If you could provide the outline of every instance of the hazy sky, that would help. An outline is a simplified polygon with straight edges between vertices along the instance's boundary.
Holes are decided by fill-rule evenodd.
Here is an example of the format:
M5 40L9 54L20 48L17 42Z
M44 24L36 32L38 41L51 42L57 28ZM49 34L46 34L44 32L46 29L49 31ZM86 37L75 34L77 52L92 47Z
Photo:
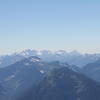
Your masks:
M81 52L88 52L92 53L96 52L100 52L100 0L0 0L0 54L9 53L9 52L18 51L29 48L34 49L44 49L57 50L61 49L70 50L77 50Z

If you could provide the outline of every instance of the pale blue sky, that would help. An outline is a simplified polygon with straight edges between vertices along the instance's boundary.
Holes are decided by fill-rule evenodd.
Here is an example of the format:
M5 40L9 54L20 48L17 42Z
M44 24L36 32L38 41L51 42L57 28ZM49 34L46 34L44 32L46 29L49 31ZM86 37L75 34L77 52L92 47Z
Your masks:
M0 54L2 54L21 50L30 48L33 49L44 49L57 50L61 49L68 50L77 50L81 52L89 52L91 53L100 52L100 0L0 0Z

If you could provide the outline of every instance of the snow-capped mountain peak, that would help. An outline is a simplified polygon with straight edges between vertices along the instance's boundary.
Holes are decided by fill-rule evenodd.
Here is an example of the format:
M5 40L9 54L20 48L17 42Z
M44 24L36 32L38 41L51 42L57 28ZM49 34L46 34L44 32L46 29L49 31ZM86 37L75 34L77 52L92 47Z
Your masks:
M34 56L27 58L32 62L38 62L42 60L38 57Z

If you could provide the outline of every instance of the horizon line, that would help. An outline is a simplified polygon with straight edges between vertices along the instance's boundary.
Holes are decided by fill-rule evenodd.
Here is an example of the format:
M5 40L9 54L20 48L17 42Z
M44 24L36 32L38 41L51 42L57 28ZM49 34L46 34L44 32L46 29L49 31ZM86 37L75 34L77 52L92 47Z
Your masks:
M83 55L88 54L100 54L100 52L87 52L76 50L75 49L71 50L60 49L56 50L48 49L22 49L24 50L19 50L13 51L15 50L12 51L0 53L0 56L10 55L17 54L30 50L31 51L35 51L39 52L44 51L49 51L53 53L61 51L65 51L67 53L71 53L75 52Z

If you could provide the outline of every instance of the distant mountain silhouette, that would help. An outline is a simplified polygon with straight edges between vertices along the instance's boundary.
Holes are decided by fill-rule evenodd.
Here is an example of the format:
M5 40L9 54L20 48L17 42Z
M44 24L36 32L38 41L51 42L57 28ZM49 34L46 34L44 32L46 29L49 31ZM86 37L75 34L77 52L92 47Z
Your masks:
M98 82L100 82L100 59L95 62L91 63L90 63L83 67L83 68L82 72L89 77L97 81Z
M25 50L19 53L15 53L10 55L0 56L0 68L4 67L8 67L6 66L13 64L18 61L23 60L21 59L27 58L32 56L36 56L40 58L45 62L47 62L58 61L62 63L66 63L66 62L71 65L75 65L80 67L84 66L89 63L91 63L99 59L100 58L100 54L82 54L76 51L69 52L62 50L60 50L53 52L49 50L44 50L40 51L34 50L27 49L29 50Z
M7 67L10 65L15 63L23 59L25 59L25 57L21 55L15 54L10 55L0 56L0 68Z

